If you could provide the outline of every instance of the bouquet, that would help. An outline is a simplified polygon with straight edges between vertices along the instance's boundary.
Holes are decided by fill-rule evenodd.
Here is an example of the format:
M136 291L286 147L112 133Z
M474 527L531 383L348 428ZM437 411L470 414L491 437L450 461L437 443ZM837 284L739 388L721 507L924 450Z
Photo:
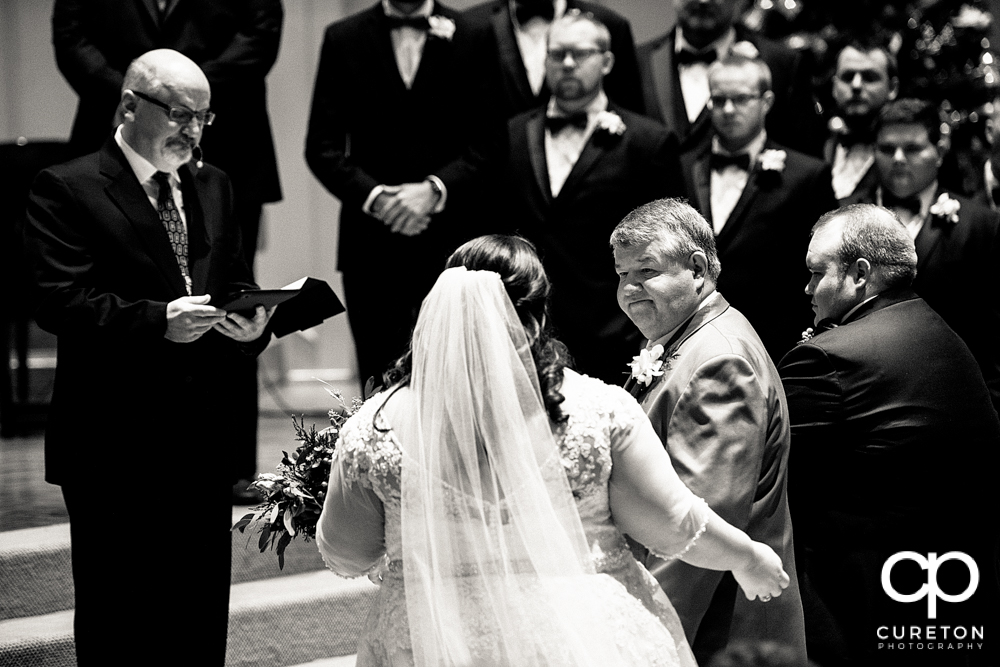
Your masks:
M297 440L301 443L291 455L285 451L276 473L262 473L251 485L263 494L265 501L240 519L232 528L243 533L250 524L259 524L258 546L261 553L272 547L278 557L279 568L283 570L285 549L294 537L301 535L305 541L315 539L316 527L326 494L332 459L342 425L362 406L362 399L354 398L349 405L338 391L327 388L328 393L338 401L339 407L329 410L330 426L317 432L315 424L306 429L304 417L292 420Z

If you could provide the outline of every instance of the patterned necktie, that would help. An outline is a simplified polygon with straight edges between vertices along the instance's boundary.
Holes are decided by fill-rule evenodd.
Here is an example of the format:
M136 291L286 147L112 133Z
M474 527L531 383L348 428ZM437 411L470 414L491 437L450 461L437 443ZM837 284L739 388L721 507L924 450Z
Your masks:
M157 209L159 217L164 226L169 241L172 247L185 283L187 294L192 294L192 284L188 270L188 239L184 224L174 202L169 176L166 172L157 171L152 178L159 186L157 201Z

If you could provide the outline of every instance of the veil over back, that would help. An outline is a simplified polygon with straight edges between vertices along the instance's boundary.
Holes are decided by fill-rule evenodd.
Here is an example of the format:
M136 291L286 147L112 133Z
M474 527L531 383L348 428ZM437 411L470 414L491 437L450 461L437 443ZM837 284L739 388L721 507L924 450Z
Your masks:
M605 612L584 532L543 403L527 336L498 273L458 268L445 270L425 300L413 336L411 389L401 393L392 420L403 454L401 489L402 556L407 608L415 663L428 666L489 665L520 667L567 665L624 665Z

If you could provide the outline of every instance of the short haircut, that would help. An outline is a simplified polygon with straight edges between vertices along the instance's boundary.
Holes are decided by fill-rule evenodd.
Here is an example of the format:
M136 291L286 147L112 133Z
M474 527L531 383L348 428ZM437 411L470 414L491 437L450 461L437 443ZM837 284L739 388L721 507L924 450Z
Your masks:
M863 258L871 264L874 278L880 289L901 288L910 287L917 273L917 257L913 240L905 227L896 215L887 209L873 204L853 204L824 214L813 227L812 234L817 234L829 225L833 220L842 219L844 224L841 241L837 254L842 274L857 260Z
M865 54L870 54L877 51L882 53L886 59L886 71L888 79L891 80L898 77L898 62L896 57L885 44L884 42L875 38L861 39L856 38L851 40L838 51L834 65L835 69L839 66L840 56L846 48L851 48Z
M713 62L708 71L708 77L710 81L714 73L725 67L739 67L748 66L756 68L760 94L772 90L772 74L768 65L759 56L753 57L732 48L720 59Z
M127 90L138 90L139 92L150 93L155 92L164 85L158 76L154 67L150 66L148 62L144 62L141 56L131 62L125 73L122 87L122 91Z
M927 101L913 98L904 98L887 103L880 112L877 124L877 132L887 125L904 124L912 124L919 125L925 128L930 142L936 144L940 141L942 122L937 107Z
M708 262L707 277L716 283L721 272L721 266L718 256L712 227L698 211L681 199L665 198L650 202L633 210L615 227L609 242L614 249L632 247L660 241L666 244L670 255L680 260L685 260L694 252L700 250L706 255Z
M611 49L611 38L610 31L604 23L595 17L593 13L574 8L568 10L563 16L553 21L549 29L549 35L557 26L570 25L583 21L591 24L598 30L597 44L605 53Z

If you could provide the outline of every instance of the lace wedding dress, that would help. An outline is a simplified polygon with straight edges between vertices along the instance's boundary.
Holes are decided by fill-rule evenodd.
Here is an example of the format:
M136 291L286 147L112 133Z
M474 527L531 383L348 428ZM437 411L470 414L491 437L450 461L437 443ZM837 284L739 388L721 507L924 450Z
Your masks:
M634 558L613 519L612 509L629 518L630 533L664 558L685 553L706 527L705 503L689 493L669 465L650 465L663 463L662 447L638 404L624 391L567 369L561 391L566 399L562 407L569 420L553 429L562 463L582 524L597 576L586 577L586 586L576 585L571 595L599 599L604 622L629 666L696 666L677 615L655 580ZM373 581L381 577L381 586L357 647L359 667L414 665L403 573L400 504L401 469L405 456L382 404L393 400L387 392L372 398L344 425L331 476L330 492L316 538L328 568L342 576L354 577L372 571ZM536 617L520 622L517 632L544 634L557 619L547 618L542 604ZM487 622L482 629L475 664L499 664L486 657L497 640ZM462 596L477 596L477 590L460 590Z

